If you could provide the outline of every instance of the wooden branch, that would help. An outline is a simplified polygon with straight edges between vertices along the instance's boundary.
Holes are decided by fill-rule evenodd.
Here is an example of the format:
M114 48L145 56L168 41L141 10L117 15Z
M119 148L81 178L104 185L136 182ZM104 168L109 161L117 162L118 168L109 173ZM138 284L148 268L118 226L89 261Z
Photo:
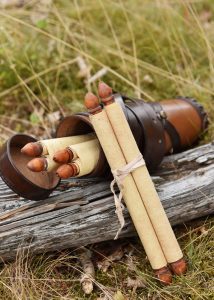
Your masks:
M33 253L38 253L55 250L59 250L71 247L77 247L101 241L113 239L118 229L119 224L116 216L113 198L109 188L109 182L103 182L96 179L90 180L86 179L63 182L57 191L54 192L50 198L36 202L20 198L16 195L0 180L0 255L3 260L8 260L14 258L19 250L28 250ZM182 223L193 219L214 213L214 144L208 144L191 150L165 158L160 168L153 177L157 189L164 207L172 225ZM126 225L120 237L135 235L135 231L126 209L125 214Z

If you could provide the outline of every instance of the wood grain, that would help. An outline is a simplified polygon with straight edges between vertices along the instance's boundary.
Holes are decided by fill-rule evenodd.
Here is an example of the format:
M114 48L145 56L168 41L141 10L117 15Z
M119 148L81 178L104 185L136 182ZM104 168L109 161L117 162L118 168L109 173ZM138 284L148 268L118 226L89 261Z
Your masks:
M21 198L16 195L0 180L0 255L3 261L13 259L20 250L27 250L33 253L42 253L48 251L65 249L71 247L77 247L101 241L113 239L118 229L119 224L115 212L114 202L109 187L109 182L96 179L80 179L61 182L61 186L48 199L36 202ZM153 177L160 198L172 225L180 224L193 219L208 215L213 214L214 210L214 144L208 144L185 152L166 157L158 170ZM136 234L131 221L127 209L125 215L126 225L120 236L132 236Z

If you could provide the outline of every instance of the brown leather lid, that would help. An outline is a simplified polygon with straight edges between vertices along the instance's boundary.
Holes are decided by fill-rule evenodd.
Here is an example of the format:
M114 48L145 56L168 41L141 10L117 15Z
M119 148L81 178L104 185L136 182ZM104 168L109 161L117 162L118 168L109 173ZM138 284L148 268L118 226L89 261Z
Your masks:
M41 200L47 198L53 190L57 187L60 182L59 177L53 172L49 173L45 172L35 173L30 171L27 167L28 161L32 159L21 153L20 149L26 144L30 142L36 142L36 139L30 136L22 134L18 134L13 136L4 144L0 150L0 175L7 185L16 193L20 196L32 200Z

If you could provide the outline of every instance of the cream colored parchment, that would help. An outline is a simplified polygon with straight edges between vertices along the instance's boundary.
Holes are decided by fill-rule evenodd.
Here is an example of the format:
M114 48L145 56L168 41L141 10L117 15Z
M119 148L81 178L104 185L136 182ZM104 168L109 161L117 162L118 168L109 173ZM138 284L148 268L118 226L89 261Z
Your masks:
M62 150L71 145L78 144L84 142L89 141L96 138L94 133L90 133L90 134L74 136L66 137L51 139L43 140L39 141L43 147L43 151L42 155L46 156L46 158L48 161L48 167L47 172L55 171L59 166L60 165L55 162L54 162L52 158L57 151Z
M153 183L146 166L142 166L131 173L133 177L144 204L147 212L154 228L168 263L174 262L182 258L183 255L170 224L162 205ZM112 126L115 134L123 153L127 163L129 163L137 157L138 157L140 153L137 145L134 138L122 109L119 104L113 103L104 107Z
M77 177L79 177L90 174L96 167L99 159L101 148L100 144L97 138L83 143L82 143L69 146L69 147L72 151L74 154L74 159L73 161L77 166L79 170L79 173Z
M124 187L122 191L123 197L135 227L143 245L149 260L153 269L159 269L167 265L167 263L154 230L152 226L149 218L146 212L143 202L139 193L137 189L134 181L131 175L128 175L123 182ZM123 155L105 111L90 116L91 121L109 164L112 170L114 170L123 167L126 163L125 159Z

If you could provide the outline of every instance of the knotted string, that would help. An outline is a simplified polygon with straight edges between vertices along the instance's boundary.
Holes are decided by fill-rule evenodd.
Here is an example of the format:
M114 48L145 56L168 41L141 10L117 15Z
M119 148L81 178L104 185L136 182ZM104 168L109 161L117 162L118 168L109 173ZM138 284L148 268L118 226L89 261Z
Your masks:
M115 205L116 209L115 212L117 215L120 225L120 226L114 239L117 239L121 231L125 224L125 222L123 214L124 206L122 203L122 191L124 187L123 182L126 176L128 175L136 169L146 164L143 158L142 154L140 154L140 155L129 163L119 169L113 170L111 171L113 175L114 179L112 181L110 185L111 192L113 193L114 197ZM118 186L120 191L119 196L116 195L115 189L114 186L116 182Z

